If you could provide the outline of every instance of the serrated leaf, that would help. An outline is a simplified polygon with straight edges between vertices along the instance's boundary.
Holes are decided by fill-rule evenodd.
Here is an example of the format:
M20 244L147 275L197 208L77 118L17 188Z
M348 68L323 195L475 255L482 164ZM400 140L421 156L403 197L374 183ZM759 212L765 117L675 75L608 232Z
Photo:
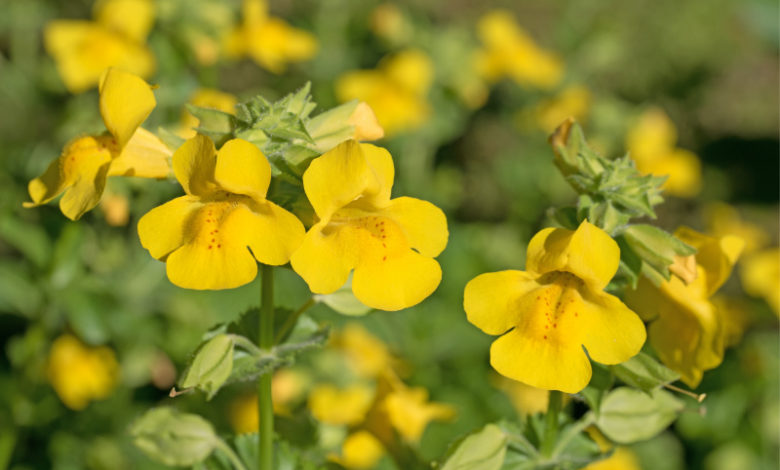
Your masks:
M208 401L214 396L230 376L233 366L234 343L230 336L223 334L218 334L203 344L198 350L179 383L181 388L196 388L206 393Z
M501 428L493 424L488 424L479 431L467 437L460 443L441 468L441 470L500 470L504 461L507 449L507 439Z
M203 461L210 455L219 443L219 439L210 423L198 415L177 412L171 408L165 407L152 409L136 420L130 429L134 444L149 457L166 465L179 466L191 466Z
M597 414L596 425L608 438L615 442L626 444L649 439L662 431L674 421L683 408L683 404L671 394L662 389L654 389L649 394L642 391L627 387L620 387L615 389L605 397Z
M627 385L640 389L648 393L657 388L675 381L679 379L680 375L676 372L664 366L651 356L641 352L629 360L617 365L610 366L610 368L617 377Z

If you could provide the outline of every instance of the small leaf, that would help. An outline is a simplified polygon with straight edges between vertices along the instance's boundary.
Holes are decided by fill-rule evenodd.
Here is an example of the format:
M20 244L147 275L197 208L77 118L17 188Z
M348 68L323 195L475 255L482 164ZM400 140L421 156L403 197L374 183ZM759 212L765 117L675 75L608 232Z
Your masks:
M151 410L135 421L130 430L135 445L151 458L166 465L179 466L189 466L194 465L206 459L220 442L211 424L200 416L194 414L180 413L171 408L163 407Z
M609 367L621 381L628 385L642 390L649 393L654 389L677 380L681 377L678 373L664 366L651 356L641 352L629 360L617 365Z
M460 443L441 468L441 470L500 470L504 462L507 450L507 437L500 428L494 424L488 424L479 431L467 437Z
M661 389L652 390L650 394L634 389L626 387L621 387L615 389L605 397L598 413L596 423L599 429L611 440L618 443L631 443L649 439L662 431L672 423L683 408L683 404L671 394Z
M233 341L227 334L217 334L200 347L191 363L179 383L182 388L196 388L206 393L209 400L212 398L230 376L233 366L233 356L234 346Z
M677 255L689 255L694 254L696 250L665 231L654 226L642 224L628 226L622 234L625 241L642 260L668 280L670 276L668 267L673 264Z

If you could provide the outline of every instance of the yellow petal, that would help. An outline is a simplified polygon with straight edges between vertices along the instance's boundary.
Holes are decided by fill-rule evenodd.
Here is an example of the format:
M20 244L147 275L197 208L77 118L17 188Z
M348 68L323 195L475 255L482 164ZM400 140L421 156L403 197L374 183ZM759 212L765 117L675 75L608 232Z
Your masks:
M530 275L524 272L515 270L509 270L498 272L482 274L471 280L466 286L464 293L464 309L467 314L468 321L478 327L487 334L495 335L502 334L519 323L520 311L517 304L521 297L539 286Z
M213 181L216 163L216 151L213 143L210 138L200 134L188 140L177 149L172 158L173 169L177 179L187 194L205 196L216 190L216 185Z
M582 319L583 343L591 359L603 364L618 364L629 359L639 352L646 339L645 326L637 314L631 310L616 297L602 292L594 292L584 289L581 293L583 297L583 309L577 317Z
M318 385L310 392L308 406L313 416L318 420L325 423L337 425L353 425L363 421L374 397L374 391L369 387L362 385L353 385L340 389L332 385Z
M780 289L777 288L780 283L780 251L776 248L770 248L759 252L751 253L744 261L740 272L742 285L746 293L751 295L764 297L774 311L776 315L780 314Z
M107 28L120 33L133 40L139 42L144 42L154 22L155 10L155 5L153 1L149 0L104 0L96 3L95 8L95 17L98 22Z
M728 235L718 238L709 236L684 226L678 228L673 235L697 249L696 261L704 270L707 286L707 296L712 296L728 278L744 246L744 242L738 237L732 235Z
M630 129L628 134L626 143L632 157L639 162L656 155L664 153L674 148L677 138L677 133L674 125L664 111L658 108L651 108L644 112L639 118L635 126Z
M434 420L443 420L452 418L456 412L451 406L428 402L428 391L421 387L410 388L401 387L387 395L383 402L383 406L387 414L391 424L406 441L415 442L419 441L427 425Z
M149 115L156 105L156 101L150 86L142 79L135 75L121 70L112 68L107 71L100 84L100 112L106 127L117 140L120 148L124 147L139 126Z
M384 59L382 61L379 66L387 75L390 79L399 84L404 88L417 95L425 95L430 87L433 80L435 71L431 60L426 54L419 50L415 49L406 49Z
M263 202L271 180L271 168L265 156L257 146L243 139L232 139L224 144L220 149L217 156L216 166L214 170L214 177L217 183L224 189L232 193L246 195L259 202Z
M544 229L536 234L529 243L527 252L526 271L541 274L556 271L570 272L586 282L596 291L602 290L609 282L617 271L620 258L620 251L616 242L604 231L584 220L575 232L560 228L550 228Z
M355 127L354 139L360 141L371 141L381 139L384 135L384 131L380 125L374 112L370 106L365 102L361 101L350 116L347 123Z
M138 233L142 246L150 252L151 256L157 259L162 259L185 243L188 220L193 213L203 206L197 197L191 196L181 196L149 211L138 221Z
M389 311L394 311L410 307L422 301L434 291L441 281L441 268L435 260L421 255L411 250L407 251L399 256L389 256L385 259L370 258L361 260L355 268L352 283L353 293L363 304L378 309Z
M154 134L141 127L139 127L122 150L119 156L112 160L109 172L109 176L117 175L150 178L167 178L172 172L170 160L172 153L170 149Z
M293 268L306 282L313 293L328 294L337 290L347 281L350 272L357 261L357 250L354 245L355 241L352 231L344 228L327 228L321 223L312 227L306 234L301 245L292 255L290 261Z
M441 253L447 245L448 233L446 217L440 209L429 202L409 197L401 197L391 200L389 207L381 212L399 224L410 245L424 256L435 257Z
M652 160L648 161L637 167L643 172L658 175L669 175L662 188L670 194L681 197L694 197L700 192L702 183L701 163L697 155L687 150L676 148L668 153L659 155Z
M374 174L378 183L375 194L368 193L364 195L369 200L373 207L386 207L390 202L391 191L394 181L394 166L390 153L384 148L365 143L358 144L369 167Z
M344 441L342 445L341 458L337 461L344 467L351 470L366 470L374 468L384 453L384 448L379 440L366 430L360 430L349 435Z
M328 220L335 211L345 206L365 193L371 195L377 194L379 186L376 175L368 163L360 144L353 140L348 140L319 157L313 160L303 176L303 181L305 192L317 215L322 220Z
M288 262L292 254L301 244L305 231L302 223L291 213L269 201L249 204L247 208L243 207L236 208L236 217L241 217L241 222L244 226L243 230L246 235L247 243L254 256L259 262L270 265L282 265Z
M493 342L490 351L490 361L493 368L501 374L507 377L541 389L562 391L568 393L577 393L587 385L591 377L591 366L581 346L569 343L557 343L543 339L542 337L525 335L522 330L516 328Z

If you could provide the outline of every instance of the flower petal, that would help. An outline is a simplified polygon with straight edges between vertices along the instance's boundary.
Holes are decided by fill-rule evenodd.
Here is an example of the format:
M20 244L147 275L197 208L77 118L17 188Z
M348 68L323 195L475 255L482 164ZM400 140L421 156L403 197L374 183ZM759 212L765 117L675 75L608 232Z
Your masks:
M490 361L493 368L501 374L507 377L541 389L558 390L568 393L577 393L587 386L592 374L590 362L579 344L566 343L547 340L541 337L529 335L518 327L494 341L490 350Z
M678 228L674 234L679 239L697 249L696 261L704 270L707 287L707 296L713 295L724 282L728 279L735 264L741 253L745 242L737 236L729 235L718 238L706 235L684 226Z
M162 259L185 243L187 223L191 215L203 206L197 197L187 195L179 197L153 209L144 215L138 222L138 233L142 246L150 252L151 256L157 259Z
M352 283L353 293L363 304L380 310L393 311L410 307L420 302L430 295L437 287L441 280L441 268L435 260L408 249L405 253L395 256L389 256L385 259L377 259L373 257L367 260L363 254L359 263L355 268Z
M583 308L578 317L582 321L583 343L590 357L597 362L610 365L624 362L639 352L645 341L646 335L645 326L637 314L631 310L615 296L601 292L591 292L584 287L583 298Z
M100 82L100 112L106 127L117 140L120 148L124 147L139 126L149 115L156 105L156 101L151 88L144 80L133 74L114 68L110 68Z
M311 291L318 294L328 294L337 290L347 281L350 272L357 261L357 250L354 245L354 233L349 227L331 228L319 223L311 228L304 237L301 245L292 255L290 261L293 268L307 283Z
M547 228L539 232L533 237L528 245L526 267L527 271L542 274L555 271L570 272L586 282L595 290L603 290L617 271L620 258L620 251L616 242L604 231L584 220L576 231L559 228Z
M473 279L466 285L464 293L464 308L467 314L468 321L478 327L487 334L496 335L501 334L518 324L520 312L517 303L521 297L539 286L530 275L522 271L512 270L482 274Z
M260 149L255 145L243 139L232 139L224 144L219 150L214 171L214 178L220 186L231 193L247 195L259 203L264 201L271 179L271 169L268 161Z
M379 187L379 183L375 174L369 165L360 144L353 140L348 140L317 158L313 160L303 176L304 188L307 196L320 220L327 221L334 212L348 204L364 194L377 194Z
M379 184L377 192L369 198L374 206L379 207L386 206L390 200L391 192L394 181L394 167L391 155L386 149L371 144L361 143L360 147L370 168L375 174Z
M424 256L433 257L438 256L446 246L448 238L447 220L443 212L432 203L411 197L402 197L391 200L389 207L381 212L399 224L409 244Z
M244 225L243 230L250 248L254 256L259 262L270 265L282 265L288 262L292 254L302 243L305 231L303 225L296 216L268 200L262 203L252 204L250 209L242 206L236 209L236 217L240 217Z
M169 160L172 154L171 150L154 134L143 128L139 127L122 150L121 154L112 161L109 171L109 176L132 176L148 178L166 178L172 172Z
M96 3L96 13L95 17L98 23L111 30L119 32L131 39L140 43L145 40L154 22L155 10L155 4L150 0L104 0Z
M172 158L173 169L177 179L187 194L203 196L210 194L218 188L213 181L216 163L216 151L212 140L204 135L199 134L188 140L177 149Z

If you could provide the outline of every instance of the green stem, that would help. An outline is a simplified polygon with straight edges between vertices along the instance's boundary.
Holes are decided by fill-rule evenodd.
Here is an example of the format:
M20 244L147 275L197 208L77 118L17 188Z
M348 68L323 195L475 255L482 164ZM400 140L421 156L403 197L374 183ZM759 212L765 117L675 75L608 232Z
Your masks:
M232 464L235 470L248 470L244 464L238 456L228 444L221 439L218 439L217 444L217 448L225 454L228 458Z
M273 406L271 392L272 375L270 372L260 376L258 380L259 442L259 470L273 470ZM273 288L273 266L262 265L261 282L261 300L259 330L259 346L261 350L270 351L274 345L273 322L274 309Z
M549 399L547 412L545 418L545 427L541 450L543 456L548 458L551 457L554 449L557 436L559 418L562 402L562 392L554 390L549 391Z
M251 342L251 340L243 336L234 334L226 335L233 340L234 344L243 348L254 356L260 356L264 353L259 347Z
M288 317L277 333L275 337L275 343L280 343L285 337L294 327L297 321L301 314L316 303L314 297L310 297L307 302L303 304L300 308Z

